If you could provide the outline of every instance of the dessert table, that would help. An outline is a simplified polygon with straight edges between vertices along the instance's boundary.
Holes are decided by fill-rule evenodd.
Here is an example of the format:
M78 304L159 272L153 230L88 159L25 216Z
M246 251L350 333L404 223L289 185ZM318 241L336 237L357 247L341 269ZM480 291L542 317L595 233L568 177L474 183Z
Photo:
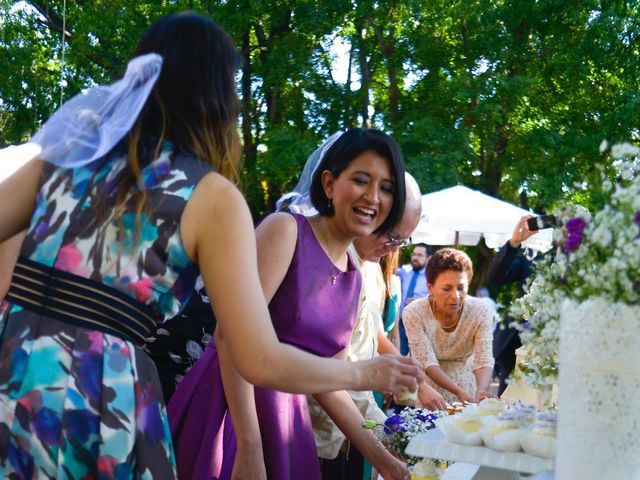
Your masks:
M442 480L520 480L524 477L528 480L546 480L553 479L554 460L541 458L519 452L499 452L483 446L467 446L452 443L446 440L440 429L436 428L412 438L405 452L409 455L419 457L440 459L456 462L446 470L442 476ZM533 476L521 477L519 473L530 474L536 474Z

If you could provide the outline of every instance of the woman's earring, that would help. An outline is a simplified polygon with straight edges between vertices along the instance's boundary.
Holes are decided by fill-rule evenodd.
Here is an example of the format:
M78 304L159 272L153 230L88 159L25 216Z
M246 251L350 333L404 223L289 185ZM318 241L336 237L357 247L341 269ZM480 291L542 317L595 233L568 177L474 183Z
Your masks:
M332 200L329 196L328 201L328 209L331 210L332 208Z

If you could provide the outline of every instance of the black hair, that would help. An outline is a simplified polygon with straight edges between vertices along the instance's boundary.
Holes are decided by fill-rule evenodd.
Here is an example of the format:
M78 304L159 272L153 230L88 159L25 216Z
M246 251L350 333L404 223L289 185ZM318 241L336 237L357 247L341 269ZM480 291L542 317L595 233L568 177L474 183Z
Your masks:
M400 221L404 212L406 198L404 161L398 145L390 136L376 129L369 129L355 128L347 131L338 138L330 147L317 167L312 179L310 189L311 202L322 216L332 216L335 211L324 191L321 180L323 170L328 170L334 179L342 173L356 157L368 151L374 152L388 161L394 181L393 194L393 204L387 217L374 233L383 233L392 230Z
M144 33L138 42L135 54L158 53L163 59L161 74L140 119L141 135L167 138L175 144L199 156L204 156L201 160L212 163L223 175L225 168L237 171L239 159L239 139L237 135L238 102L234 75L240 65L240 57L229 35L209 18L192 12L182 12L165 16L154 22Z

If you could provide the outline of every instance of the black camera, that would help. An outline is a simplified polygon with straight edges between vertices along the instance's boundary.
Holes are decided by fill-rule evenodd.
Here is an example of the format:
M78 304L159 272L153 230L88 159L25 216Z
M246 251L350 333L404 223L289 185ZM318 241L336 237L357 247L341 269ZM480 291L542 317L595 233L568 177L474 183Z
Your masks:
M553 228L562 225L554 215L541 215L541 216L529 218L527 221L528 229L531 231L536 231L548 228Z

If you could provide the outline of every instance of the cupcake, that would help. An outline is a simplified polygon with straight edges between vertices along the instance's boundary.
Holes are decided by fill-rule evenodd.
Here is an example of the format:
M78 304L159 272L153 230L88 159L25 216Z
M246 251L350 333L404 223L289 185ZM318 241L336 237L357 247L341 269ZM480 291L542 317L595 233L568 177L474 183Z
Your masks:
M440 477L439 470L435 466L431 460L422 460L414 466L410 468L411 480L438 480Z
M544 412L538 414L534 423L531 429L520 432L520 442L523 450L530 455L546 458L554 458L556 446L556 432L557 414L554 412Z
M403 405L414 406L417 400L418 392L417 388L414 392L409 390L405 387L400 387L400 395L394 395L394 402L399 405Z
M515 411L523 413L523 423L529 425L533 423L536 418L537 408L533 405L524 403L520 401L518 401L508 407L509 410Z
M493 398L485 398L477 404L475 411L478 415L485 417L496 416L503 412L507 407L505 403L497 399Z
M495 418L489 425L485 425L481 430L482 439L486 446L498 451L520 451L519 434L524 421L525 413L514 411L506 411L495 417Z
M472 412L464 412L451 416L442 417L436 420L436 425L443 433L446 439L450 442L465 445L482 445L482 438L480 432L482 425L482 417L476 415Z

